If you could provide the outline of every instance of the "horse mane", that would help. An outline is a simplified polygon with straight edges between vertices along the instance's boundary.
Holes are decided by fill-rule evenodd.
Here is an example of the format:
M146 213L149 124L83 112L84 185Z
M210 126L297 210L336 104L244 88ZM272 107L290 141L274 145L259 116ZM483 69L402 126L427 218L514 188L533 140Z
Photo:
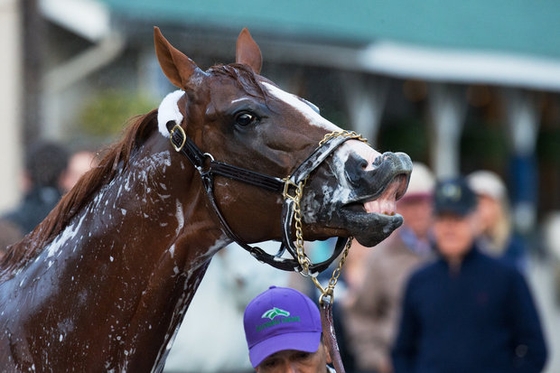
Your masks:
M120 141L116 142L103 151L104 155L97 166L86 173L69 192L64 195L59 202L42 222L30 233L19 242L12 245L0 263L0 281L10 276L15 270L22 267L33 258L65 228L76 214L84 208L104 185L108 184L114 177L119 169L127 165L132 155L157 127L157 108L144 115L132 118L126 127Z
M219 64L214 66L209 69L209 72L215 73L217 75L221 75L229 77L236 81L246 94L262 98L265 100L271 96L266 92L258 81L257 76L251 68L243 64L234 63L232 64Z

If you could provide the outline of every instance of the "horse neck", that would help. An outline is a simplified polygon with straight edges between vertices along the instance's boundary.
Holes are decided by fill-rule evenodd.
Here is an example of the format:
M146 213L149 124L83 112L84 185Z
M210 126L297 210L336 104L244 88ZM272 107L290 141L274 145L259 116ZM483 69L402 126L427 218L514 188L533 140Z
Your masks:
M129 368L133 371L147 366L153 360L162 362L166 345L171 339L203 277L208 263L213 253L227 243L221 239L222 234L206 209L205 193L202 189L199 177L181 156L167 150L151 152L149 156L142 156L130 166L130 171L121 174L107 187L107 198L99 197L92 206L92 211L99 211L104 218L123 222L112 225L112 232L104 231L101 240L105 242L104 247L123 247L114 255L113 262L121 261L122 265L119 274L126 285L121 288L122 296L131 297L131 282L135 282L135 304L150 305L144 308L136 307L133 314L122 315L123 322L128 321L127 332L131 341L135 340L136 356L128 356Z
M201 280L212 254L228 242L221 240L221 231L206 209L205 196L198 176L180 155L169 151L155 141L146 145L109 183L100 189L98 193L71 222L13 282L30 291L41 289L41 296L20 298L17 307L27 310L15 322L26 322L26 334L37 339L31 342L39 355L50 343L64 346L64 356L80 355L86 349L91 361L83 360L84 367L126 367L133 371L141 370L160 360L163 354L161 347L169 342ZM97 323L92 323L91 311L95 312ZM61 367L68 363L67 358L61 358ZM50 363L54 364L55 356L49 356Z

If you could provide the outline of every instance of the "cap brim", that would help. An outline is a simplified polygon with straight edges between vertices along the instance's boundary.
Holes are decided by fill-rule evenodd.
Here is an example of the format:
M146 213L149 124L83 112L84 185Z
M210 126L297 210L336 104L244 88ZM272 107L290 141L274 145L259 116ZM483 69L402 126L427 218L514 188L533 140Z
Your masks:
M319 347L321 336L321 332L298 332L296 333L287 333L275 336L256 344L249 349L249 355L252 366L255 368L259 365L269 356L280 351L288 350L305 351L303 352L313 353L317 351Z
M437 207L436 205L435 214L435 215L454 214L452 215L464 216L468 215L470 212L474 211L474 209L461 206L453 206Z

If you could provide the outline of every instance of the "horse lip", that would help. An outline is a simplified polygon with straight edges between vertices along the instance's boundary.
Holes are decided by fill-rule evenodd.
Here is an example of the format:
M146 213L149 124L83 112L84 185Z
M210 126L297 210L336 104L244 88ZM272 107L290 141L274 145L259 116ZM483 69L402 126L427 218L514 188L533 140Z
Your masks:
M396 229L401 226L403 222L403 218L400 214L396 213L392 215L381 213L361 211L356 211L345 208L340 210L340 215L346 223L348 233L355 238L358 242L364 246L369 247L375 246L386 238Z
M403 180L408 177L404 174L399 174L393 178L391 182L384 188L372 196L361 197L343 205L340 210L340 215L342 219L346 224L348 232L361 244L367 247L374 246L386 238L397 228L402 224L403 220L402 216L396 212L396 201L402 197L408 183Z

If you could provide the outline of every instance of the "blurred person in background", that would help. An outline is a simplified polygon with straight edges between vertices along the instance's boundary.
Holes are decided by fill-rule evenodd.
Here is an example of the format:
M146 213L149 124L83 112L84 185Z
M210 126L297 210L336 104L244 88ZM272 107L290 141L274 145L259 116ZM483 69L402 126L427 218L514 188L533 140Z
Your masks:
M92 168L97 166L98 162L97 156L95 152L88 150L79 150L74 152L73 152L69 159L67 168L65 171L61 181L61 186L64 192L65 193L69 191L85 173Z
M9 221L18 227L24 235L32 231L49 213L59 201L64 191L61 184L63 176L68 164L69 155L67 149L61 145L53 142L41 141L32 145L27 151L24 162L23 189L24 194L23 198L15 208L4 214L3 218Z
M403 216L405 222L391 236L374 248L368 249L361 247L358 243L354 243L349 256L356 250L368 255L355 261L362 266L357 272L344 307L344 320L346 333L356 364L356 372L388 373L393 371L391 363L390 351L395 337L404 285L411 272L421 264L433 257L430 231L432 220L432 201L435 179L431 170L423 163L414 163L407 192L397 203L397 212Z
M467 176L467 182L478 198L478 206L477 206L481 232L478 239L481 250L487 254L518 266L521 270L525 270L526 264L526 253L523 241L521 237L513 232L513 227L507 188L499 176L491 171L481 170L472 173Z
M476 238L479 233L479 226L476 195L462 177L437 182L434 194L434 218L433 231L438 260L417 269L408 280L406 285L398 334L392 353L395 373L467 373L480 372L503 373L538 373L543 370L547 357L547 351L539 316L532 295L523 275L516 267L482 253L477 245Z
M23 235L20 229L12 223L4 219L0 219L0 260L5 256L6 250L9 246L23 238Z

